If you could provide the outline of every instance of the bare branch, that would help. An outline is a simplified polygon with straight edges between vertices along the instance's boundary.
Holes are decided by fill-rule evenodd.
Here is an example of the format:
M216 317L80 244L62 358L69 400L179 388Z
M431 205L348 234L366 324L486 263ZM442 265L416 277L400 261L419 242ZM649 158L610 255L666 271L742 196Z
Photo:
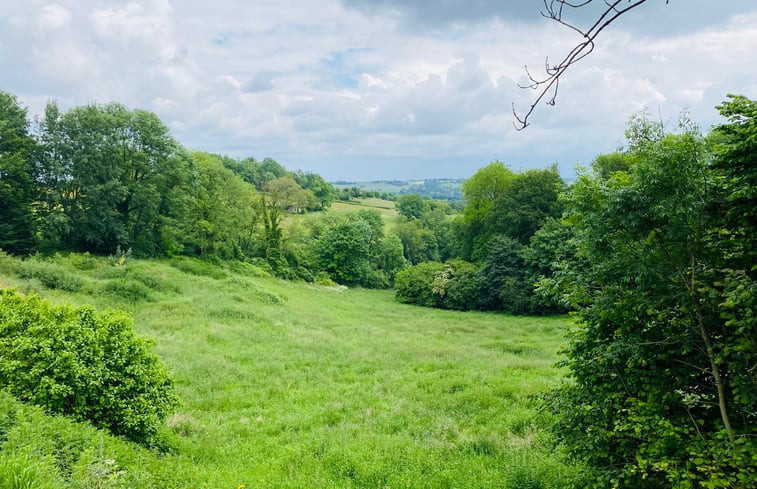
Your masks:
M578 9L590 5L595 0L580 0L576 1L562 0L543 0L544 8L541 15L566 27L578 33L583 39L558 63L550 66L548 57L545 62L545 76L540 78L534 77L526 66L526 73L530 82L526 85L518 84L520 88L538 91L537 97L523 116L519 115L513 103L513 115L518 123L514 123L517 130L521 130L529 125L528 119L542 100L548 105L555 105L559 84L559 80L568 68L590 54L594 50L596 37L607 27L624 14L646 2L648 0L602 0L606 7L594 23L587 29L583 29L563 19L563 14L567 8Z

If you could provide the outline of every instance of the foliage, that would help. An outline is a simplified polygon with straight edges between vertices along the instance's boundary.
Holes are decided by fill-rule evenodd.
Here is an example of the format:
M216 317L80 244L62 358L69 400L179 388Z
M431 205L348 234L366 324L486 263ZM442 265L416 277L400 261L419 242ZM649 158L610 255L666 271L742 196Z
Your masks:
M434 293L434 282L438 274L445 272L445 265L441 263L428 261L407 268L397 273L395 277L394 287L396 298L399 302L413 304L430 307L439 307L442 302L442 296L438 293Z
M402 242L398 236L392 234L381 238L376 245L372 260L376 269L385 273L389 281L388 285L392 285L395 277L396 273L405 268L409 264L405 258L404 259Z
M36 143L29 133L29 125L26 118L26 109L20 106L15 96L0 90L0 248L9 252L24 254L32 252L36 244L36 220L33 209L34 202L37 198L35 183L36 174L34 166Z
M501 162L494 162L479 170L463 184L466 205L461 222L462 234L460 256L466 259L480 260L485 252L487 242L494 236L501 234L509 236L524 245L528 244L531 237L549 218L559 218L562 212L562 207L558 200L558 195L563 184L556 166L543 170L530 170L517 174L513 172Z
M726 225L718 232L729 233L729 240L721 233L721 241L731 243L730 253L739 258L738 267L748 269L757 262L757 240L753 238L757 233L757 166L754 161L757 154L757 101L751 100L743 96L729 95L730 99L718 107L722 115L729 121L715 128L711 136L714 145L715 157L713 164L724 199L727 203L723 218ZM755 274L750 273L753 279Z
M320 269L328 273L336 282L347 285L372 285L372 269L370 261L370 254L374 231L370 224L356 214L344 214L333 220L317 239L315 243L315 252L318 258L318 264Z
M487 244L480 274L481 283L487 286L482 287L480 301L485 309L501 310L511 313L530 313L530 298L533 293L533 284L526 284L524 275L525 265L521 256L523 245L515 239L505 235L496 235L491 238Z
M398 198L396 202L396 207L399 213L407 219L410 220L421 218L428 209L428 205L418 194L411 194L407 195L403 195Z
M561 414L555 430L573 456L594 468L592 475L597 487L748 487L757 483L757 445L754 428L757 417L757 390L753 377L757 332L752 315L755 285L751 267L745 270L742 255L733 253L735 240L754 241L754 234L743 233L729 218L739 201L722 197L746 189L747 180L722 180L711 163L711 150L694 125L682 118L680 134L668 134L642 116L632 119L628 132L627 171L583 173L568 196L568 214L578 248L577 262L557 277L563 292L577 310L578 329L572 336L565 363L573 380L554 394L549 406ZM753 124L739 126L754 136ZM755 114L731 114L737 118L750 118ZM730 159L730 151L723 151L718 158ZM733 129L727 125L720 130L727 134Z
M154 440L160 422L177 403L172 390L172 382L165 368L151 349L150 342L135 335L130 317L125 312L109 311L99 314L91 307L53 306L36 295L22 296L13 290L0 290L0 380L14 396L42 407L51 412L67 414L140 442L148 443Z
M311 209L317 206L316 198L312 191L303 189L291 176L284 176L272 180L265 185L263 189L266 194L270 196L277 206L282 210L293 213L299 213L306 209Z
M478 266L456 258L445 263L445 268L434 276L432 287L433 294L440 296L440 307L448 309L467 310L479 308L481 293L480 288L484 285L480 282Z
M400 223L395 226L394 233L398 236L402 243L405 257L409 262L415 265L428 261L437 261L440 259L438 242L433 231L423 226L422 222L415 220Z
M155 255L165 252L171 244L164 241L167 230L163 229L176 218L192 171L191 162L170 135L167 128L154 114L140 110L130 111L118 104L78 106L62 114L55 103L49 103L39 127L39 137L42 148L40 163L41 174L39 180L43 187L44 198L39 209L45 222L44 233L48 247L108 253L112 253L118 245L125 249L131 247L138 255Z
M552 282L553 277L561 273L561 265L565 263L576 263L576 247L573 237L573 229L560 220L552 219L547 219L543 226L532 236L528 246L521 248L519 254L524 264L523 277L525 285L529 292L529 311L533 314L565 313L568 309L562 302L559 296L554 294L547 284Z
M256 190L224 166L220 157L196 151L193 156L198 172L198 184L194 188L195 193L186 211L185 232L179 239L186 254L193 255L214 255L228 259L239 259L259 252L258 226L260 218L257 209L259 196Z
M316 202L308 201L308 209L315 210L322 210L330 206L336 197L337 191L331 184L327 182L319 175L314 173L298 171L294 173L294 178L297 183L302 189L311 193Z

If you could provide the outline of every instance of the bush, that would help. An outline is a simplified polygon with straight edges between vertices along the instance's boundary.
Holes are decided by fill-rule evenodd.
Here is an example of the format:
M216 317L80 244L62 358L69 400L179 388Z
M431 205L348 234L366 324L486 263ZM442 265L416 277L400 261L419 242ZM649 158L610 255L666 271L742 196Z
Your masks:
M400 302L432 307L441 305L442 296L433 292L434 281L438 273L445 271L445 265L438 262L424 262L417 265L402 270L396 274L394 286L397 300Z
M433 284L433 292L441 297L441 307L449 309L463 310L476 309L480 302L481 295L478 276L478 269L475 265L458 259L448 261L444 270L436 274Z
M49 411L73 416L138 442L149 443L154 440L159 423L174 406L177 400L173 392L172 382L164 366L152 351L150 341L135 336L131 318L126 312L110 310L98 315L92 307L53 306L36 295L22 296L13 290L0 290L0 378L0 382L17 398L40 406Z

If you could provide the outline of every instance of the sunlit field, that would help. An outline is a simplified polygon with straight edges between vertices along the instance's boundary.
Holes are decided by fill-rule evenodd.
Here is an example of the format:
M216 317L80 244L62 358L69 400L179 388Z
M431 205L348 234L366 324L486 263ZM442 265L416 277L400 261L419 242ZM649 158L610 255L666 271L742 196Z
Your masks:
M73 255L48 261L34 260L23 262L0 256L0 284L39 293L57 303L94 304L97 308L118 307L132 312L138 334L154 337L156 351L173 373L181 405L165 422L165 435L173 449L164 455L108 440L103 457L124 468L124 484L139 487L277 488L306 487L560 488L573 474L550 448L544 429L549 414L538 411L531 397L560 383L561 372L553 367L563 340L564 318L532 318L420 308L396 303L392 291L332 288L267 278L250 266L227 264L223 268L195 260L129 261L124 268L100 258ZM64 274L73 286L52 288L44 273ZM43 269L42 262L48 272L26 273L24 267ZM162 475L127 478L140 471Z

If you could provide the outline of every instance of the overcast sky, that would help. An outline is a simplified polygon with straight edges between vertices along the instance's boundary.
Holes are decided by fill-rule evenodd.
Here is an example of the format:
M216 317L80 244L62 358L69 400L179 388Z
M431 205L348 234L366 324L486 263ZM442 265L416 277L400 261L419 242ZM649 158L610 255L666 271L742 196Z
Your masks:
M714 108L730 92L757 98L757 2L747 0L661 0L649 0L601 34L595 52L565 74L555 107L539 106L525 131L515 131L511 105L525 112L535 93L516 87L525 80L524 64L537 74L547 58L561 59L577 40L574 33L541 16L542 0L284 0L280 1L186 0L60 0L56 2L0 0L0 89L16 94L33 115L41 113L47 100L55 99L63 109L82 104L116 102L157 113L184 147L240 157L272 157L290 169L314 171L331 180L362 180L467 177L491 161L502 160L513 169L544 168L555 162L568 178L577 163L589 164L596 155L620 146L627 117L645 107L657 118L673 121L686 108L705 129L721 120ZM592 22L592 12L585 10L570 18L580 26Z

